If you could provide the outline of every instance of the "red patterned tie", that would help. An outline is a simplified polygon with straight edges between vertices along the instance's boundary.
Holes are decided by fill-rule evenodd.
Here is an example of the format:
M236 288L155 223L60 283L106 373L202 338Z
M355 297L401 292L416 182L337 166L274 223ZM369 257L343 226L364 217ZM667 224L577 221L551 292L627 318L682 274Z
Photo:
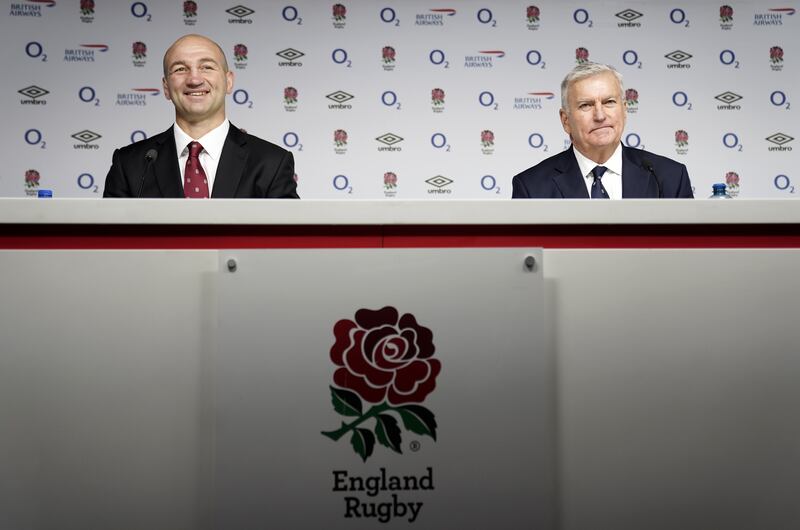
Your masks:
M202 145L197 142L191 142L189 145L189 155L186 163L184 175L184 193L186 198L208 198L209 194L207 177L199 161L199 154L203 149Z

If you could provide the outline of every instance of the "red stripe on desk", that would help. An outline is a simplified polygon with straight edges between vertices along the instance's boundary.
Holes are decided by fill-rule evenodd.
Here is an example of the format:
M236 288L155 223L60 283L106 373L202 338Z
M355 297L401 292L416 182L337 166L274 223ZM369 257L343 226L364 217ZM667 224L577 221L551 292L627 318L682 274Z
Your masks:
M237 248L381 248L445 247L452 248L489 247L600 248L800 248L800 225L578 225L435 225L417 226L397 225L297 226L261 225L41 225L0 225L0 249L214 249Z

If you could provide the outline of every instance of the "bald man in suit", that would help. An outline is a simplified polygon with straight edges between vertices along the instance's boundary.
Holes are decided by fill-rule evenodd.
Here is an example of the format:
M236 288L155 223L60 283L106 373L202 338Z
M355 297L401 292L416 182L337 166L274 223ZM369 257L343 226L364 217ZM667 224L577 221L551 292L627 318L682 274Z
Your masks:
M226 119L225 97L232 92L234 76L229 70L223 51L215 42L201 35L185 35L172 44L164 55L164 77L162 81L165 96L175 106L175 124L167 130L152 137L115 150L105 184L104 197L189 198L298 198L294 176L293 155L280 147L240 130Z

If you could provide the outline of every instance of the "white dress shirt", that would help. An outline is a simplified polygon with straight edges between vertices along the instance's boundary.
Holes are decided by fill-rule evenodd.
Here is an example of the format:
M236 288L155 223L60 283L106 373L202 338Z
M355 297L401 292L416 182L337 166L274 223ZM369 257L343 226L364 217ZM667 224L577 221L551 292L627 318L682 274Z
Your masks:
M212 192L216 173L224 144L230 125L229 121L225 119L222 124L207 133L202 137L198 139L193 139L186 133L175 123L173 128L175 140L176 150L178 154L178 163L181 175L181 183L184 183L184 175L186 163L189 155L188 145L194 141L198 142L204 147L199 156L200 163L206 175L208 181L209 197Z
M622 199L622 144L619 144L614 152L608 160L603 163L598 163L586 157L573 147L573 152L577 160L581 173L584 177L585 182L589 196L591 197L591 189L594 178L591 171L597 166L605 166L607 170L602 177L601 181L610 199Z

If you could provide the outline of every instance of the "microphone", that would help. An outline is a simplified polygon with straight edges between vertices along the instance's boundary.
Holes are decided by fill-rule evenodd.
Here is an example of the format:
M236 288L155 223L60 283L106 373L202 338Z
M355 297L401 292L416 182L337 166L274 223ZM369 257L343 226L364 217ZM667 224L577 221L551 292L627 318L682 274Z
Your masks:
M644 159L640 162L642 162L642 167L648 171L652 175L656 182L658 190L658 198L663 198L663 192L662 185L660 180L657 176L654 169L653 165L649 159Z
M145 180L147 171L152 163L157 159L158 155L158 150L150 148L146 153L145 156L146 163L145 168L142 173L140 180L140 185L137 193L136 198L140 198Z

